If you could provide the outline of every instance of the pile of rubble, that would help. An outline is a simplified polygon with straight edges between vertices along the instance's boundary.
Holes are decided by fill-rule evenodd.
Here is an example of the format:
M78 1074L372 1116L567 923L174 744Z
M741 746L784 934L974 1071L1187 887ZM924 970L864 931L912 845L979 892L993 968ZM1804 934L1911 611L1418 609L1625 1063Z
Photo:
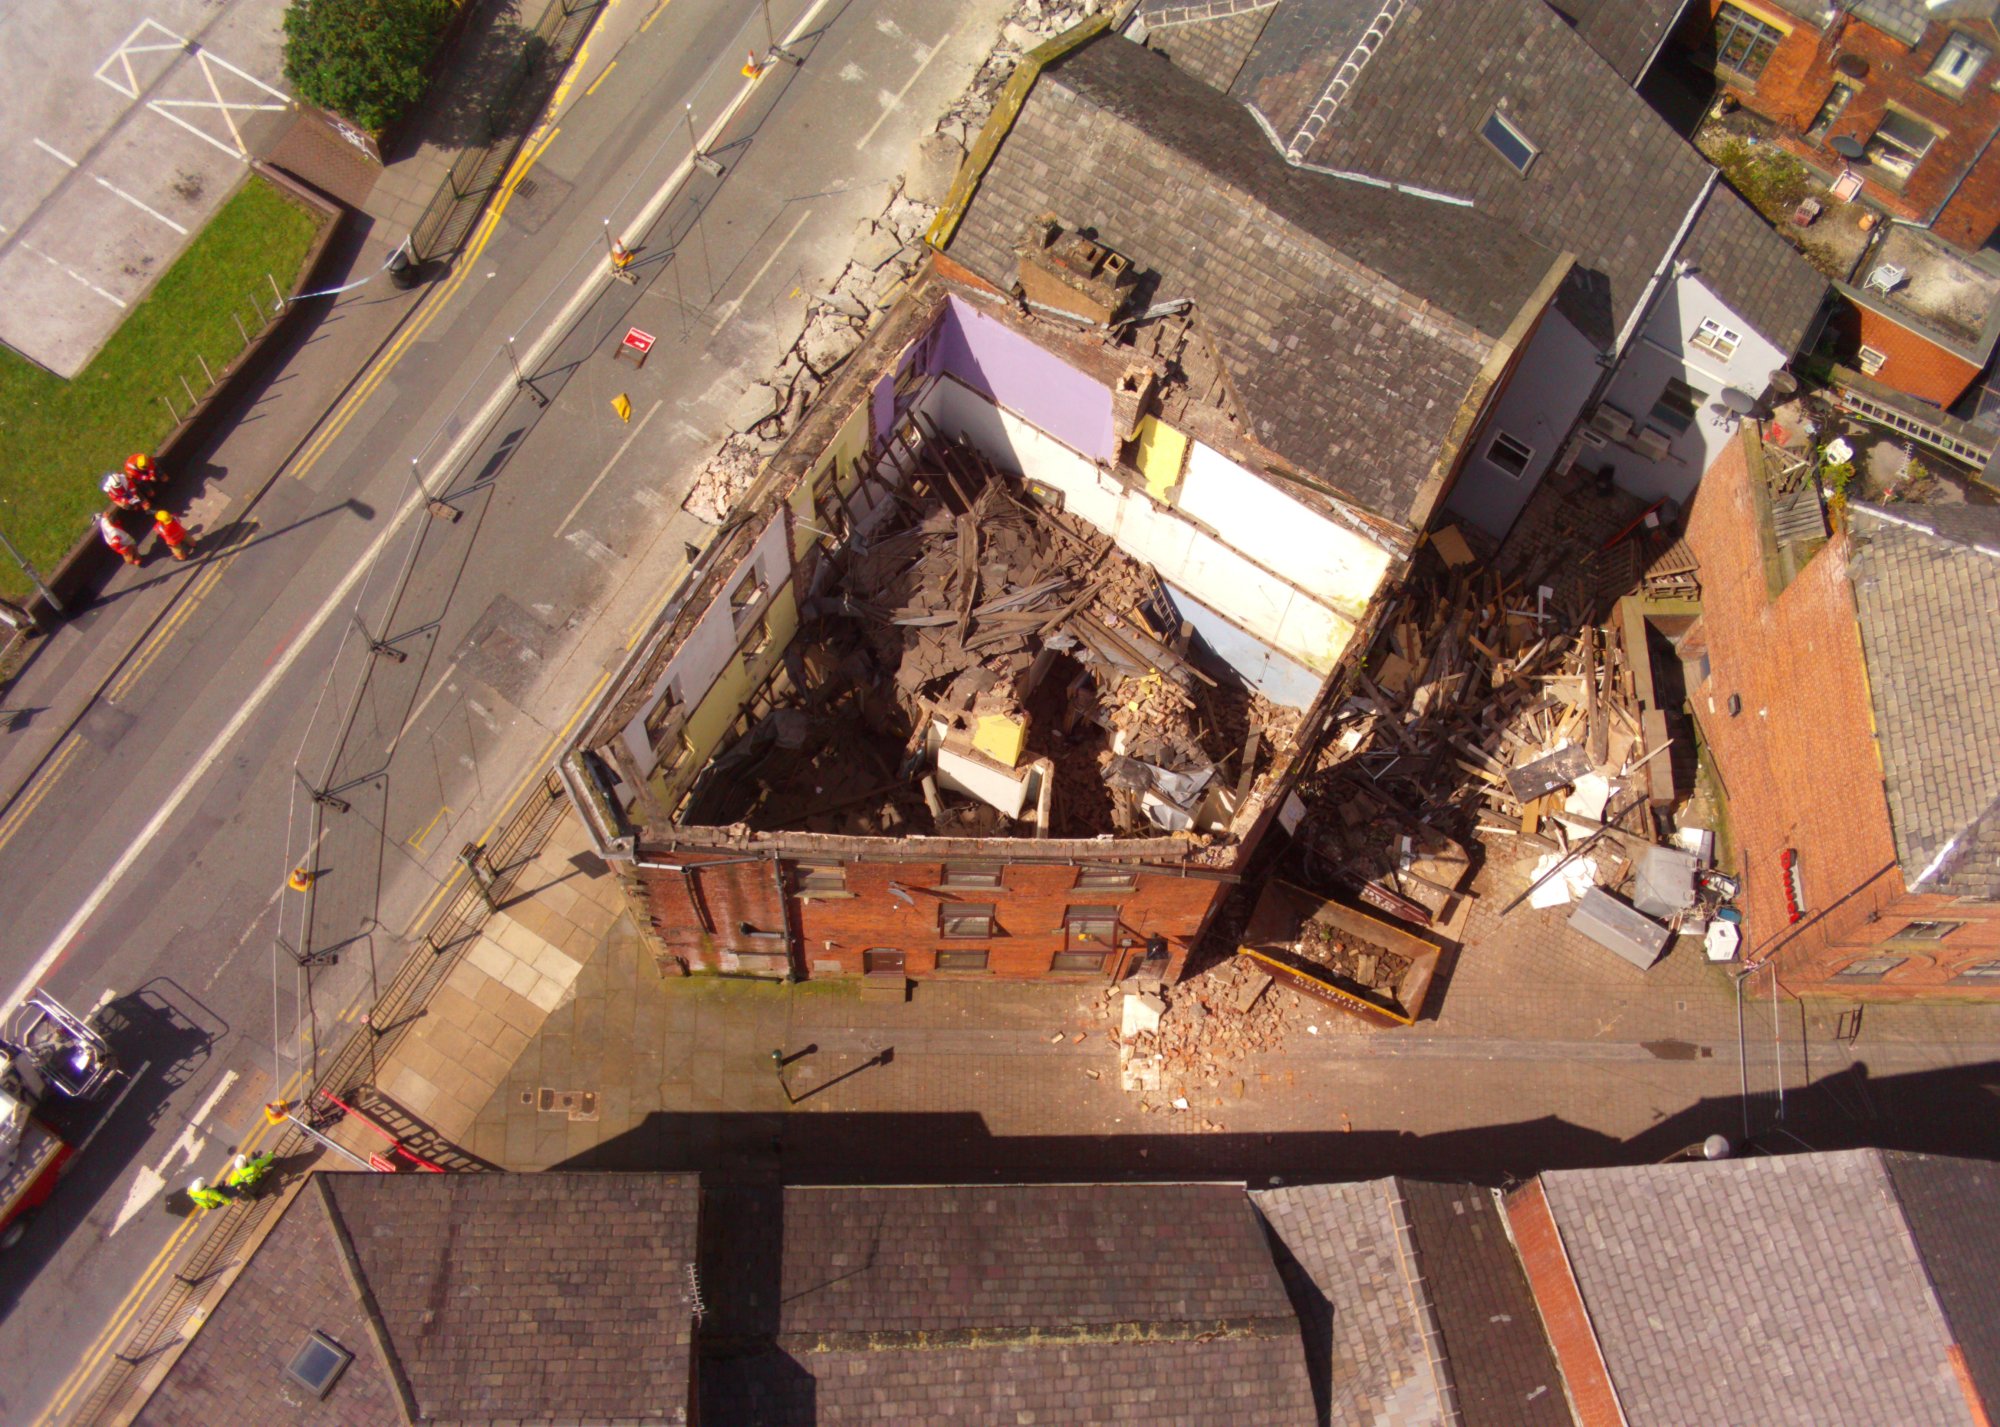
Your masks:
M1245 689L1218 684L1189 658L1191 635L1153 571L1119 551L1108 536L1035 498L976 451L931 434L920 441L901 436L881 458L897 468L897 514L868 541L835 555L836 569L807 603L793 694L703 780L691 818L845 834L907 828L924 834L1013 835L1016 822L1059 836L1186 834L1198 848L1234 815L1260 767L1290 745L1298 716Z
M683 505L688 512L709 525L720 525L773 453L802 420L825 385L860 344L879 317L895 305L929 253L924 238L971 145L991 113L999 93L1024 53L1110 6L1112 0L1021 0L970 85L914 150L911 163L881 214L860 224L852 257L824 294L809 302L800 333L771 374L748 389L728 419L730 434L697 473Z
M1231 957L1171 987L1145 977L1095 994L1085 1008L1119 1044L1120 1088L1139 1097L1141 1110L1164 1115L1186 1113L1196 1127L1209 1131L1221 1128L1203 1113L1245 1094L1247 1070L1238 1063L1255 1054L1277 1050L1298 1036L1355 1034L1363 1029L1362 1024L1294 991L1282 987L1244 958Z

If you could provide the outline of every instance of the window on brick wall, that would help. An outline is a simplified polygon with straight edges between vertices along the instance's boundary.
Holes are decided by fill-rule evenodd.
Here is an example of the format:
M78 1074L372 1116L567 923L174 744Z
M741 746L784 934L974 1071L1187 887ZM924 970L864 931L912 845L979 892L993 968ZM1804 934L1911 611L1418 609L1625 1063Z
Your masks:
M1917 920L1908 923L1890 938L1897 941L1942 941L1964 924L1956 921L1934 920Z
M1784 38L1784 32L1734 4L1724 3L1719 6L1710 32L1717 64L1752 82L1760 77L1773 54Z
M1871 347L1864 345L1859 349L1858 358L1860 369L1864 374L1873 376L1879 373L1886 364L1888 358L1887 354Z
M845 865L835 862L799 862L796 869L796 880L798 892L803 895L844 893L847 889L846 870Z
M1954 32L1946 41L1925 77L1928 84L1955 96L1962 95L1977 76L1980 70L1991 56L1990 50L1964 34Z
M1076 887L1080 890L1131 890L1135 887L1136 875L1134 869L1114 866L1086 866L1079 869Z
M1053 954L1050 970L1056 973L1086 973L1103 974L1108 953L1099 951L1063 951Z
M1712 319L1703 318L1690 340L1690 344L1708 351L1726 361L1733 356L1742 339L1741 334Z
M940 948L936 954L936 970L941 971L966 972L983 972L989 969L989 952L985 949L957 948Z
M1115 906L1071 906L1066 909L1064 923L1066 950L1107 950L1112 946L1118 925L1119 909Z
M1885 955L1863 958L1850 963L1834 975L1835 980L1850 982L1869 982L1878 981L1902 964L1907 958L1900 956Z
M2000 960L1988 960L1970 964L1960 968L1953 980L1961 982L1987 984L2000 983Z
M939 919L940 936L950 938L988 938L995 934L995 907L991 904L947 903L940 908Z
M1940 136L1940 132L1910 115L1894 110L1886 112L1866 146L1866 159L1877 171L1878 180L1896 188L1909 178Z
M1806 137L1816 143L1824 137L1839 118L1857 91L1855 87L1842 82L1835 82L1807 131Z
M1003 864L997 861L944 862L940 886L953 889L1001 889Z

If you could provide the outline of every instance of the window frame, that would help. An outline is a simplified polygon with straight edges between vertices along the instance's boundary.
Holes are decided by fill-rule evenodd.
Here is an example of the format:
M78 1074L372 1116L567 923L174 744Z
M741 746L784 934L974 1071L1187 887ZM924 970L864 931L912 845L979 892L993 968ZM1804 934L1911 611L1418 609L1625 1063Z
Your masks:
M1089 950L1091 945L1100 945L1107 953L1115 948L1118 932L1122 919L1122 909L1115 905L1066 905L1063 919L1064 951ZM1108 927L1107 931L1085 930L1085 924L1095 926L1101 923Z
M940 889L961 890L1005 890L1002 876L1006 864L1002 860L982 859L942 862L938 885Z
M847 868L845 863L827 860L801 860L794 863L794 883L796 894L801 897L851 895L847 885ZM823 879L830 874L838 881L828 885L816 885L815 879Z
M1676 376L1670 376L1648 412L1647 424L1671 439L1685 434L1692 429L1704 403L1708 400L1708 394ZM1684 412L1679 404L1668 404L1668 397L1677 386L1692 398Z
M1513 479L1523 479L1536 454L1535 448L1505 430L1495 429L1488 442L1485 457L1486 462ZM1503 441L1520 454L1521 458L1518 469L1494 456Z
M1502 110L1496 108L1490 111L1479 127L1479 136L1520 176L1526 176L1542 151ZM1494 137L1491 131L1496 125L1511 142L1521 150L1525 157L1517 160L1508 147Z
M1858 366L1864 375L1875 376L1885 367L1890 355L1864 344L1859 349L1857 356Z
M939 905L938 935L941 940L989 940L1000 934L997 924L997 908L995 904L944 902ZM977 929L963 929L959 924L969 925L978 923Z
M1993 51L1963 31L1953 30L1949 34L1922 78L1925 85L1953 98L1962 98L1968 93L1993 55ZM1967 57L1975 57L1971 67L1962 78L1954 79L1941 71L1945 61L1955 51Z
M665 684L658 699L645 716L643 724L649 746L658 752L662 737L677 714L684 714L684 704L675 681L670 679Z
M1838 121L1859 91L1859 86L1842 80L1833 83L1815 114L1813 121L1806 131L1807 139L1817 144L1822 142L1833 126Z
M1104 975L1112 951L1108 948L1098 951L1066 948L1052 953L1049 970L1050 974L1065 975ZM1095 958L1095 966L1064 965L1065 960L1075 961Z
M1756 85L1777 50L1788 36L1788 31L1755 12L1724 0L1718 7L1710 27L1710 38L1717 66ZM1728 58L1728 52L1740 35L1746 39L1740 54L1745 63L1740 64Z
M748 667L769 649L772 637L767 616L760 616L757 621L749 637L741 645L741 656L744 666Z
M1907 963L1908 957L1889 954L1879 954L1859 958L1832 974L1829 980L1853 983L1874 983L1882 981L1885 977Z
M1947 136L1947 132L1903 109L1891 107L1886 109L1864 145L1865 161L1870 168L1887 177L1878 177L1877 181L1898 189L1910 180L1940 139ZM1914 149L1908 141L1889 132L1891 124L1899 121L1920 130L1929 136L1921 149ZM1883 163L1878 149L1889 151L1908 161L1907 170Z
M1074 885L1076 890L1097 891L1131 891L1136 889L1137 869L1107 864L1087 864L1079 867L1077 877Z
M1696 332L1688 338L1689 345L1710 353L1726 363L1731 360L1742 343L1743 337L1741 333L1727 327L1716 319L1704 317L1700 319Z
M752 613L760 607L768 595L768 587L761 570L753 566L732 589L729 597L732 619L736 628L740 630Z
M934 952L934 971L945 973L979 974L990 973L990 949L983 947L940 947ZM949 965L947 961L960 961L977 957L977 965Z
M1926 944L1937 944L1943 942L1966 925L1964 921L1945 919L1913 919L1885 940L1892 942L1914 942Z

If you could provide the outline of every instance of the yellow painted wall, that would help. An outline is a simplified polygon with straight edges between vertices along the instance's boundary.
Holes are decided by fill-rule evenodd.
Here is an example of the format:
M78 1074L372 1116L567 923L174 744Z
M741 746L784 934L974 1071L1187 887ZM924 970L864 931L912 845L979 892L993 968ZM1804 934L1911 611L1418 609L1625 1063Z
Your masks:
M746 663L740 654L730 660L688 719L683 737L693 750L671 765L664 764L653 782L664 806L672 808L690 788L700 770L715 755L734 722L781 662L783 653L800 628L795 587L789 582L774 592L764 616L771 636L762 653Z
M830 464L843 497L851 494L859 481L859 464L866 454L872 432L872 395L864 398L819 456L806 478L797 485L789 500L794 517L824 529L831 529L827 512L816 512L814 493L821 488L824 475ZM794 525L794 558L802 556L813 543L824 538L812 530Z
M1146 416L1141 423L1136 444L1135 462L1144 479L1148 496L1165 504L1174 486L1179 483L1189 444L1187 436L1153 416Z

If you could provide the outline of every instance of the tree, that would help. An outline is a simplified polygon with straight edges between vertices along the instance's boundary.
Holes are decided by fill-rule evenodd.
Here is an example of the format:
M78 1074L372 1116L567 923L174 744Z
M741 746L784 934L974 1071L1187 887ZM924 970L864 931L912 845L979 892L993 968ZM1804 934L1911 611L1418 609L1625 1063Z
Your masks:
M427 82L423 69L435 53L453 13L452 0L293 0L285 15L284 73L303 98L378 133L421 99Z

